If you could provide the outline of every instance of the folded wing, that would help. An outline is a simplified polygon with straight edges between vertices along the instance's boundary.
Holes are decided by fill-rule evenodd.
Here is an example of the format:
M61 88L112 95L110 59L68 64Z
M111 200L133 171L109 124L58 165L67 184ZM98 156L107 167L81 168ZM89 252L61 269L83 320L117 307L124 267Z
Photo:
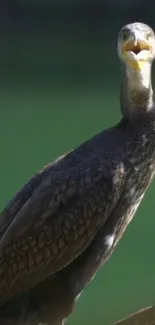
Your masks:
M98 231L102 227L119 200L123 186L124 174L122 166L119 162L115 160L110 163L104 158L107 152L98 155L94 146L87 145L84 151L82 147L74 151L69 153L46 167L39 173L34 176L6 207L0 216L0 233L1 237L0 246L0 304L3 304L13 297L26 291L52 274L63 268L67 265L85 250L91 242Z

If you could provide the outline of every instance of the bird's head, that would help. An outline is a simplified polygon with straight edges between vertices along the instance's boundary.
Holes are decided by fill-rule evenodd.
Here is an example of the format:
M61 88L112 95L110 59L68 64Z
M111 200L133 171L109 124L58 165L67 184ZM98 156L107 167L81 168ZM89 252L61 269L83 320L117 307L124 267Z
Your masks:
M153 31L148 25L141 23L133 23L131 24L125 25L125 26L121 28L118 38L117 49L118 47L118 54L121 60L125 65L126 67L135 72L141 71L149 64L150 66L155 57L155 35Z

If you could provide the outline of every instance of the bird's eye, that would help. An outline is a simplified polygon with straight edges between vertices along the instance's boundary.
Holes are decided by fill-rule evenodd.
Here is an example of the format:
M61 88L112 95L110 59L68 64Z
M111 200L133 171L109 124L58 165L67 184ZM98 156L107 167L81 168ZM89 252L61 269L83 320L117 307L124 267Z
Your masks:
M129 30L125 29L127 30L123 30L122 33L122 38L125 42L129 37L129 33L130 34Z

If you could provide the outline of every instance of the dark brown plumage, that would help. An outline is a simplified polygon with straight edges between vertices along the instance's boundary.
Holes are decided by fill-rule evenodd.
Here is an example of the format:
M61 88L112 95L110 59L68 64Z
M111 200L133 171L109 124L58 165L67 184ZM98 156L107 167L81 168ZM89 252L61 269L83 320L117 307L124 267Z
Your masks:
M121 95L122 120L115 126L99 134L72 151L61 157L34 176L12 200L0 215L0 318L1 324L9 325L17 324L20 316L21 324L37 325L41 321L49 325L61 325L63 321L71 312L74 306L75 299L110 255L134 215L153 176L155 163L155 113L153 105L150 73L155 51L155 37L153 32L147 25L135 23L125 27L128 31L128 36L124 41L122 28L118 42L118 51L123 64L122 90ZM128 56L128 52L134 53L135 41L141 49L142 42L145 49L143 60L145 64L141 69L141 62L136 53L131 60ZM150 40L146 40L148 33L151 33Z

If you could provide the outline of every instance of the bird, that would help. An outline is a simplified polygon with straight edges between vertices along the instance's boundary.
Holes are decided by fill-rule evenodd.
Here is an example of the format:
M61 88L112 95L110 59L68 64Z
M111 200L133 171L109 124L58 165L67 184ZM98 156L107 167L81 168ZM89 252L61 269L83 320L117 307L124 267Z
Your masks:
M73 311L76 303L82 292L100 269L110 257L136 212L153 178L155 170L155 112L151 76L152 66L155 56L155 35L151 27L143 23L135 22L122 27L118 35L117 46L117 51L121 67L120 103L121 117L116 124L102 131L69 152L61 156L46 166L32 177L4 208L0 215L0 324L5 325L37 325L41 322L50 325L62 325Z

